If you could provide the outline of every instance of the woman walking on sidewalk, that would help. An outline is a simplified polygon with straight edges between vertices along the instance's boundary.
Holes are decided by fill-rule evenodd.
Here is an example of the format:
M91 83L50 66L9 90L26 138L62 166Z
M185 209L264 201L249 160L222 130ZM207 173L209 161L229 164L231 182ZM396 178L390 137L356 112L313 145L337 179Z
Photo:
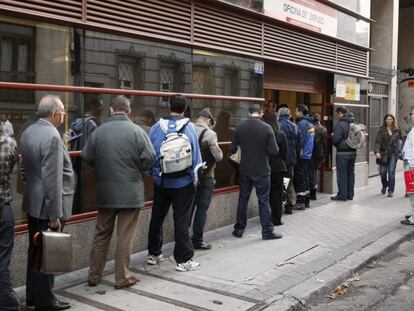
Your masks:
M385 194L388 187L388 197L393 197L393 194L395 186L395 175L396 165L401 153L402 139L401 130L396 126L395 117L391 114L387 114L384 118L383 126L379 130L375 142L375 146L374 151L377 159L376 161L380 168L380 172L382 185L381 194Z

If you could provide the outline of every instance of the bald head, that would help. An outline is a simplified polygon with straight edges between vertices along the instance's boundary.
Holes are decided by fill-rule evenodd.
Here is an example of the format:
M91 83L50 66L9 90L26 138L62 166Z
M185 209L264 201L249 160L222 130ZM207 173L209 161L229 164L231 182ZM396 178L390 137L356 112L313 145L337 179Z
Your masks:
M45 95L40 101L38 106L37 115L42 118L47 118L51 116L55 111L60 111L64 110L64 107L62 102L59 96L55 95Z

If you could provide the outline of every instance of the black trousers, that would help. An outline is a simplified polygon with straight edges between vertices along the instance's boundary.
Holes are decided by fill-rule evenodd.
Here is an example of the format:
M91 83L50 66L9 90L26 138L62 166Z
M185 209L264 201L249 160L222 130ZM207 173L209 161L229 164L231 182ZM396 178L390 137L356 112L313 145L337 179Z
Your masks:
M164 188L154 185L154 195L152 212L149 229L148 246L148 254L157 256L161 254L162 251L163 237L162 225L165 218L168 213L170 205L172 204L173 211L174 229L175 243L174 252L174 258L177 263L183 263L194 257L194 250L189 233L189 229L195 193L195 190L191 182L190 184L181 188Z
M38 250L33 243L33 237L36 232L40 231L44 231L48 229L49 220L38 219L28 215L29 242L27 268L26 291L26 301L29 303L33 303L35 307L44 307L53 304L56 299L52 291L54 284L54 275L50 274L45 274L37 271L35 264L36 264L36 256L38 256Z
M299 159L295 167L294 178L294 185L297 196L297 202L300 203L305 203L305 198L307 194L309 194L310 187L309 182L309 164L310 160L303 159Z
M272 173L271 176L270 200L270 204L272 213L272 221L274 225L280 224L281 223L283 204L283 189L284 191L283 180L284 176L287 174L283 172L278 172L276 173Z
M11 208L9 204L0 203L0 310L15 311L20 310L18 298L12 289L9 267L11 257L14 243L14 217Z

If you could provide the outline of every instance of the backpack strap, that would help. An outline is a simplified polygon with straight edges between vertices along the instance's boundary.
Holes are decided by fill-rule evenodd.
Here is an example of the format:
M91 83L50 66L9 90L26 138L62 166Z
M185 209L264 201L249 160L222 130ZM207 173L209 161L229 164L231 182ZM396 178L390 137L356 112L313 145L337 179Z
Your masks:
M201 143L204 137L206 132L207 132L208 129L206 128L204 128L200 134L198 142L199 142L199 146L201 146Z
M181 132L182 134L185 128L190 122L189 118L188 121L185 123L183 125L180 129L180 130L177 131L177 133L181 134Z

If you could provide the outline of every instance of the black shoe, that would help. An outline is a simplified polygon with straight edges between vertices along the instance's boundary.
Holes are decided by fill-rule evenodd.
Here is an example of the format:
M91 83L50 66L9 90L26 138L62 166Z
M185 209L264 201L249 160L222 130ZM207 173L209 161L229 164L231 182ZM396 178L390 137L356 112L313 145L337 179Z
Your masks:
M232 233L233 236L237 238L242 238L243 234L244 233L234 230Z
M305 202L304 205L305 203L305 208L310 208L310 197L308 194L305 198Z
M393 197L393 191L388 191L388 193L387 197Z
M405 215L405 219L408 220L411 216L412 215Z
M283 237L283 235L278 233L274 233L273 231L273 233L263 236L262 237L263 240L268 240L279 239Z
M409 194L407 193L405 193L404 198L409 198Z
M201 244L195 245L194 244L194 249L203 250L208 250L212 249L212 244L203 242Z
M336 195L336 196L331 197L331 200L336 201L346 201L347 199L340 198L340 197Z
M401 224L408 225L414 225L414 223L412 223L407 219L405 220L400 221Z
M71 305L68 303L60 301L57 300L51 305L43 307L35 307L35 311L53 311L66 310L71 308Z
M274 222L274 226L280 226L284 224L284 223L280 221L278 222Z
M310 199L313 200L317 200L316 193L317 192L316 189L310 189Z
M96 287L97 286L99 282L95 281L88 280L88 286L91 287Z
M285 206L285 214L287 214L292 215L293 213L292 208L293 210L293 205L289 205L291 204Z
M381 194L384 195L386 194L386 188L383 187L381 190Z

